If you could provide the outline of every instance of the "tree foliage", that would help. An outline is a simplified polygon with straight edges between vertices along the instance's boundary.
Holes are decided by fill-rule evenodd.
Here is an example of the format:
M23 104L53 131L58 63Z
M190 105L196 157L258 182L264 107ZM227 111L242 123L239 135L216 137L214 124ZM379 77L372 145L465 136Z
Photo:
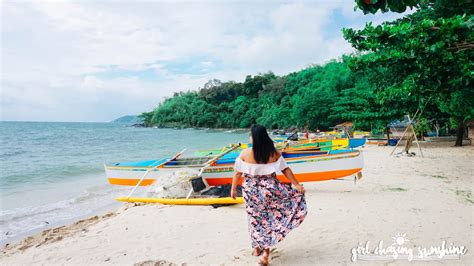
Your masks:
M333 61L323 66L313 66L285 76L277 76L271 72L252 76L247 76L243 82L211 80L196 92L192 91L178 93L162 102L153 112L152 117L147 112L142 115L149 124L159 126L210 127L241 128L257 123L273 128L306 127L314 129L318 128L328 129L337 122L342 121L340 116L331 115L331 110L343 90L354 85L351 73L346 63Z
M375 85L375 96L382 105L400 112L414 113L418 110L428 108L428 112L434 116L448 118L458 121L458 136L457 145L461 145L464 122L474 116L473 49L474 43L472 5L471 1L390 1L356 1L358 6L366 12L374 13L380 10L384 12L389 10L399 12L404 10L403 5L410 7L418 7L417 11L398 20L375 26L369 23L361 30L343 29L344 37L362 54L351 58L349 65L352 71L368 73L368 81ZM393 99L396 98L405 99L406 103L394 106Z

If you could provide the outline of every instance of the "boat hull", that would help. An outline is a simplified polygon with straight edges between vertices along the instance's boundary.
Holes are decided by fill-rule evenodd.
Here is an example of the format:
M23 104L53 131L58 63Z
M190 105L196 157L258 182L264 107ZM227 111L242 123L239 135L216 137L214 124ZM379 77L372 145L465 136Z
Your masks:
M355 148L360 147L365 145L367 140L366 138L357 139L353 138L349 139L349 148Z
M352 175L361 171L364 165L363 158L363 154L359 151L351 151L342 153L311 156L284 158L299 182L309 182L322 181L340 178ZM106 174L109 183L114 185L131 186L135 186L143 175L150 167L141 166L105 166ZM216 186L226 184L231 184L234 173L233 162L226 164L219 164L210 167L205 170L202 175L210 186ZM186 167L176 168L178 167L165 167L158 168L150 172L140 184L140 186L148 186L152 184L162 175L168 172L186 169ZM277 173L277 178L284 183L291 183L282 173Z

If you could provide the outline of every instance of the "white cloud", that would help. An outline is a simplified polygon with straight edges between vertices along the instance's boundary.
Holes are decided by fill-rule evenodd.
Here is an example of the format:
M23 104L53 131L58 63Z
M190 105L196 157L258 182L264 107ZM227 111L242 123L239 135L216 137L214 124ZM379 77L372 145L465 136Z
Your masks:
M247 75L271 70L278 74L283 74L297 70L313 63L322 63L352 49L342 38L340 32L328 32L327 28L339 21L332 16L335 9L340 9L345 19L350 21L350 25L360 25L363 14L351 12L354 1L336 1L264 3L209 2L59 1L32 1L20 2L6 1L2 2L1 79L1 120L107 121L124 114L134 114L152 109L162 98L180 90L195 89L214 77L223 80L241 80ZM169 64L185 61L201 73L189 73L168 68ZM155 80L144 77L140 72L151 69L156 75ZM377 15L370 19L382 20L387 15ZM186 69L190 66L177 66Z

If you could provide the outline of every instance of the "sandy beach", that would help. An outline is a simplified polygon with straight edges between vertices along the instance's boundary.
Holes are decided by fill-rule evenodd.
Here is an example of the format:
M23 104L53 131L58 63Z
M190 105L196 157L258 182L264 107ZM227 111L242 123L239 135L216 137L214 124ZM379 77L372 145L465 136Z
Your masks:
M315 183L304 183L309 213L304 222L273 249L271 255L271 264L351 264L351 249L370 241L370 248L374 247L382 240L385 246L393 245L396 234L405 234L406 247L421 247L440 246L444 240L457 246L465 246L469 251L458 260L447 260L431 261L430 265L444 264L469 265L473 264L474 213L473 204L474 146L455 148L448 144L437 144L423 143L424 157L397 157L389 156L392 147L382 147L371 145L364 147L365 166L362 179L355 184L352 178ZM160 262L164 265L171 264L255 264L258 258L252 257L244 204L214 209L208 206L177 206L128 204L113 213L84 220L71 225L45 231L3 249L0 261L1 265L22 264L138 264L153 265ZM375 262L382 263L408 264L407 259ZM426 261L412 261L411 264L426 264ZM354 264L370 263L359 260Z

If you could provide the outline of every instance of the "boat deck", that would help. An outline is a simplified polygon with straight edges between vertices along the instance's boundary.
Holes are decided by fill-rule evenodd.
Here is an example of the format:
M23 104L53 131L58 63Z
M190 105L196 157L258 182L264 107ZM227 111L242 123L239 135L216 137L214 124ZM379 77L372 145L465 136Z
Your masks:
M182 158L178 158L174 160L167 163L166 165L173 165L177 166L190 165L201 165L205 166L203 165L214 157L210 157L205 156L207 157L194 157Z

